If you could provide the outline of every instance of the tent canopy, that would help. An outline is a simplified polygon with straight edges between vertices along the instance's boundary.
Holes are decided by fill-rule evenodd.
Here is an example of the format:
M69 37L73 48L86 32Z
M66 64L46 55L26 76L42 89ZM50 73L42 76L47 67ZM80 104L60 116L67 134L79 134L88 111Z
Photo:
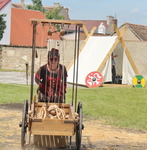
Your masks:
M71 66L68 71L68 75L67 82L72 83L73 83L73 77L75 72L75 76L78 68L78 75L76 80L76 77L74 81L75 84L77 80L77 84L85 85L85 79L88 74L93 71L97 71L101 72L104 78L104 82L111 82L112 80L111 61L111 55L114 51L119 40L118 36L90 36L88 40L85 45L81 51L79 55L78 60L75 61L75 66L73 63ZM126 54L125 53L125 49L123 46L123 54L119 55L123 57L121 66L122 66L122 77L123 75L122 82L124 84L130 84L132 83L132 79L135 75L135 73ZM125 61L125 63L123 63L124 59ZM77 66L77 61L78 63L78 67Z

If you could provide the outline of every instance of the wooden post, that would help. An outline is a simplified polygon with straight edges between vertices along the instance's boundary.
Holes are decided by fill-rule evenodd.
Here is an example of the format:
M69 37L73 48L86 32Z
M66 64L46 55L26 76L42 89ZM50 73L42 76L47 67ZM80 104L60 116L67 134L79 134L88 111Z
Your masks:
M105 57L101 64L97 70L99 72L101 72L102 68L103 68L107 61L110 57L113 51L116 47L119 42L119 38L117 38L115 42L108 53Z
M84 34L85 32L87 38L88 35L89 34L87 29L86 26L83 26Z
M133 60L127 47L126 46L125 42L124 41L118 28L116 28L116 32L118 35L119 39L121 43L124 48L124 50L129 60L131 65L134 70L135 74L139 74L139 72Z
M37 22L35 21L32 22L33 26L33 31L32 46L32 58L31 73L31 84L30 99L30 106L31 108L31 104L33 99L33 91L34 77L34 70L35 58L36 50L35 52L36 40L36 30Z
M116 47L119 42L121 42L122 45L129 60L133 69L135 70L133 71L137 74L139 74L139 73L131 56L125 44L123 38L122 40L122 36L125 32L126 30L126 26L122 32L122 34L120 34L120 32L118 28L116 28L116 32L118 36L118 37L115 42L106 56L97 70L99 72L101 72L102 69L111 55L113 51Z

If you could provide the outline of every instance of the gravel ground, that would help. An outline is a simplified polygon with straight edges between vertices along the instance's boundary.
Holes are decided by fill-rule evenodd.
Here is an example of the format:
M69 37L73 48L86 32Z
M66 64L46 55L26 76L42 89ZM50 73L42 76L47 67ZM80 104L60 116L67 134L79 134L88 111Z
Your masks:
M86 117L84 117L84 125L85 127L82 134L82 150L147 150L147 132L145 131L131 130L118 128L108 125L107 126L103 120L90 120ZM21 150L20 141L20 129L19 124L21 120L22 114L22 108L23 108L22 104L2 104L0 107L0 149L7 150ZM26 147L26 149L37 150L39 149L31 145L30 145Z

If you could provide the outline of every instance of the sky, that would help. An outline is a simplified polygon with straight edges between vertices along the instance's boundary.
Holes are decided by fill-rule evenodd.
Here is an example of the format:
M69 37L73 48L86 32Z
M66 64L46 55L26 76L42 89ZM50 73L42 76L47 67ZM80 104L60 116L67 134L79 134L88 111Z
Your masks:
M44 6L53 6L55 2L56 3L60 3L60 5L68 8L69 10L69 15L70 19L75 20L106 20L107 18L107 16L115 16L118 21L118 27L127 22L128 23L144 25L147 25L147 0L42 0L43 7ZM32 2L32 0L24 0L25 2L25 4L31 4ZM12 3L19 3L22 1L20 0L12 0Z

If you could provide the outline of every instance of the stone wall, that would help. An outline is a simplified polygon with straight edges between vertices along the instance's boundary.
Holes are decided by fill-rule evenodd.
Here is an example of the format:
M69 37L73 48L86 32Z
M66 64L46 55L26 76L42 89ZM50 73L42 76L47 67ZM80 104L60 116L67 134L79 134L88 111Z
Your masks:
M28 63L30 67L31 63L31 50L32 52L31 48L18 47L14 47L2 46L1 58L0 63L2 65L0 65L2 69L15 70L17 70L24 71L26 67L26 63Z
M32 50L32 48L30 47L16 47L6 46L2 46L0 49L0 68L3 69L11 70L26 71L26 64L28 64L29 71L31 70ZM70 40L66 41L52 41L48 42L48 44L47 48L36 48L38 58L35 58L35 71L42 65L46 63L47 63L47 59L48 49L49 51L52 47L57 48L59 49L60 53L60 63L61 63L67 67L69 66L73 58L74 54L74 48L75 44L73 40ZM81 40L80 45L84 42L82 41Z

